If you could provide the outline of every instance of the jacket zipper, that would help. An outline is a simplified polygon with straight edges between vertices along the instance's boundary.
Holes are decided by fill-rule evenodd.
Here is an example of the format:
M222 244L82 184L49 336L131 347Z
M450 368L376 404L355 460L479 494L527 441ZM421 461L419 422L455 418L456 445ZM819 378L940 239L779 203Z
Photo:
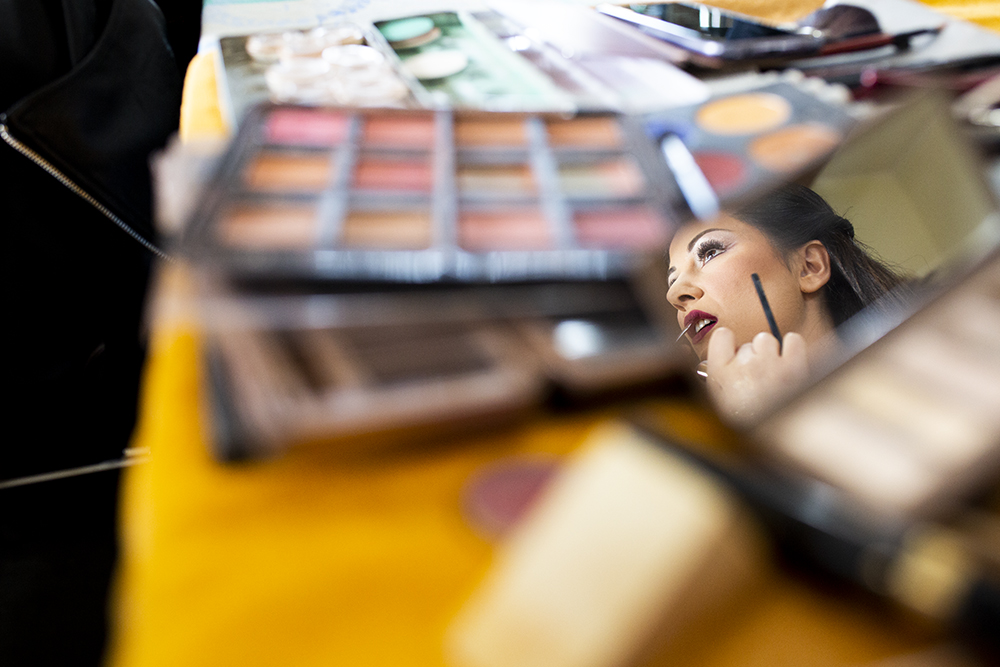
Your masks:
M15 138L11 135L2 115L0 115L0 135L7 144L43 169L71 191L91 205L121 229L147 249L164 260L173 261L172 257L137 232L123 220L69 178L36 152Z

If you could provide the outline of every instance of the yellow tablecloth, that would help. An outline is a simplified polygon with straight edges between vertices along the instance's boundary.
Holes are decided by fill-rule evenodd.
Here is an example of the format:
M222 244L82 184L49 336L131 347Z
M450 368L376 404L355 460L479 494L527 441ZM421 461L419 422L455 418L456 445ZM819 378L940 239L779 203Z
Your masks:
M565 456L578 446L590 428L616 410L537 418L490 433L437 443L397 455L345 460L329 449L302 450L266 464L220 465L210 458L200 389L198 343L191 326L161 319L154 326L150 359L143 388L136 445L151 450L151 462L130 470L125 479L122 526L123 544L110 663L118 667L254 665L443 665L442 635L447 624L488 567L496 546L464 520L460 507L464 484L484 465L517 456ZM726 626L703 629L713 634L676 645L673 653L655 658L658 665L859 665L918 647L927 639L863 597L830 590L776 569L766 574L754 599L726 618ZM209 56L198 56L189 67L182 115L183 135L187 140L226 132L214 99L214 66ZM722 432L697 405L676 397L649 400L661 417L683 433L725 444ZM928 3L994 27L1000 22L997 3ZM177 290L185 278L180 267L164 267L160 290Z

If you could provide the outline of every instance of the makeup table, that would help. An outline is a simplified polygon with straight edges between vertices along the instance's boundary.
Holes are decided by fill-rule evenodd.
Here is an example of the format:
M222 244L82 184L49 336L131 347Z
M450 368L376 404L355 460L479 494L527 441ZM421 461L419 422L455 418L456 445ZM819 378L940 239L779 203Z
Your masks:
M739 452L739 443L700 401L677 391L558 414L539 412L495 429L377 455L344 457L331 448L303 448L264 463L221 464L211 457L202 392L201 340L179 296L189 290L191 277L181 265L160 266L154 302L150 354L144 380L135 446L151 451L151 461L128 470L123 494L121 567L118 576L111 664L120 667L163 665L445 665L442 637L495 558L499 541L470 518L466 501L469 485L479 474L505 465L556 466L573 455L594 427L639 408L652 415L674 433L718 452ZM937 645L938 637L862 595L767 562L727 601L649 656L648 665L816 666L869 665ZM182 135L186 140L225 135L226 128L216 100L214 63L202 54L189 67L182 111ZM963 3L958 14L975 18L975 8ZM748 11L768 4L729 2Z

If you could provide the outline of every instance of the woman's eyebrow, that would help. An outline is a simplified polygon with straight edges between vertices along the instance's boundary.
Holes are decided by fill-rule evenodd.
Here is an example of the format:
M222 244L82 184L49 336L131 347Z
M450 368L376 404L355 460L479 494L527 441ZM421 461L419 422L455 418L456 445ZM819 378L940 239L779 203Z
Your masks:
M704 235L714 231L727 231L721 228L711 228L704 230L698 234L690 240L687 246L687 250L690 252L697 241Z

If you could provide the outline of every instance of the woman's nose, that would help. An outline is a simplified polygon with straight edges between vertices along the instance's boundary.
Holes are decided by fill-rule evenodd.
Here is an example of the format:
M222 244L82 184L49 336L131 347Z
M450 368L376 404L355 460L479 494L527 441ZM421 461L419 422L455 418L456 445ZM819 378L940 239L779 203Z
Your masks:
M679 310L685 309L689 303L698 299L703 295L702 289L685 273L677 276L674 281L668 289L666 297L669 303Z

